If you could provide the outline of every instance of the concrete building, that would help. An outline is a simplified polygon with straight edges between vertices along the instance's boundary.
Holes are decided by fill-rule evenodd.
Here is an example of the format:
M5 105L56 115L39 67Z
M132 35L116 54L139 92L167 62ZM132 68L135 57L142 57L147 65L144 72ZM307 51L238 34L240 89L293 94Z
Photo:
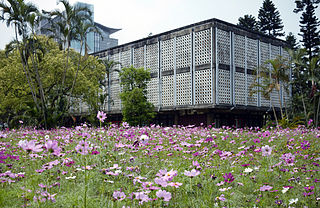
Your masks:
M95 32L91 32L87 34L87 44L89 48L88 53L92 53L114 47L118 45L118 40L114 38L111 38L110 35L120 30L121 29L110 28L96 22L93 23L100 29L101 34L99 34ZM52 28L51 23L46 20L41 20L39 26L37 30L37 34L47 35L48 36L52 35L52 32L48 30L48 28ZM73 7L88 7L92 14L91 17L94 22L94 6L95 5L80 2L76 2ZM72 41L71 44L71 48L75 49L79 53L81 48L80 43L79 41ZM57 16L54 20L53 18L53 25L55 22L59 22L59 18ZM82 52L83 55L85 49L83 47ZM56 34L59 32L57 31L54 33ZM56 41L60 41L57 39L56 37Z
M154 123L159 123L165 125L181 124L185 125L202 123L207 126L214 122L217 127L225 125L232 126L262 126L264 115L271 112L271 103L279 109L280 105L277 92L272 92L269 100L265 98L259 93L250 94L250 87L255 79L254 70L267 60L275 58L279 55L289 57L284 48L287 44L280 39L272 38L262 34L247 30L235 25L216 19L211 19L205 21L179 28L163 33L97 52L92 54L102 59L107 57L112 60L120 62L118 69L129 66L150 68L152 80L148 83L148 100L153 103L158 113ZM119 97L120 90L119 75L115 71L110 74L111 81L109 101L106 105L106 110L111 118L115 121L121 121L121 101ZM289 104L291 89L287 93L282 85L280 96L283 106ZM288 71L288 77L292 73Z

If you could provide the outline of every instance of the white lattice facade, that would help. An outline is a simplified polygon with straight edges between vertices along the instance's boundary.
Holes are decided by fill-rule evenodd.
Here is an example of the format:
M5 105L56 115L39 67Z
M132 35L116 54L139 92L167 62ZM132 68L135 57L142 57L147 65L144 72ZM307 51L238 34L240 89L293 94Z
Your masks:
M151 74L151 79L147 86L147 98L155 107L159 111L163 110L214 109L228 109L241 107L241 109L252 108L256 110L271 108L272 104L277 107L289 105L291 90L290 86L282 87L279 95L275 90L269 97L264 97L257 87L252 86L256 82L260 82L264 80L256 80L256 75L259 71L258 67L264 64L267 60L275 58L279 55L288 56L283 49L285 45L283 41L248 31L220 20L213 19L202 22L122 45L94 54L102 58L106 56L121 63L121 67L128 67L132 65L137 68L143 67L149 69ZM111 113L116 110L121 113L121 102L119 97L120 89L118 73L114 71L111 75L110 97L112 101L107 110ZM292 74L288 70L288 76Z

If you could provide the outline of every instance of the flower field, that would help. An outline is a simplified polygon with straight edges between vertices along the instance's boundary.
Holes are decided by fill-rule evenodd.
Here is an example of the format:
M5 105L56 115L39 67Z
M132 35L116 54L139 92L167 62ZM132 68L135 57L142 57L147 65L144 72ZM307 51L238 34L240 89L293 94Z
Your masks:
M91 128L85 125L71 129L65 128L55 129L50 131L22 128L18 130L0 131L0 207L167 207L320 207L320 157L319 130L300 128L292 130L280 130L272 129L262 130L257 128L232 130L228 128L217 129L209 127L165 127L154 126L138 128L124 124L120 127Z

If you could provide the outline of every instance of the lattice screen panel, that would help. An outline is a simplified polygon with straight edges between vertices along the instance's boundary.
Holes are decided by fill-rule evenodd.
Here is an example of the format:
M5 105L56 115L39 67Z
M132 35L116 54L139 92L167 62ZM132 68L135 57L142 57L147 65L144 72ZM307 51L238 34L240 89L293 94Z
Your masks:
M271 93L271 97L272 103L274 106L275 107L280 107L280 103L279 98L278 91L274 89Z
M119 78L119 72L116 70L119 70L119 64L117 64L111 69L110 76L111 80L118 80ZM110 56L110 61L113 61L119 63L119 57L120 55L121 54L117 53Z
M240 35L234 35L234 47L235 65L236 67L240 67L245 68L245 37Z
M176 105L191 105L191 92L192 94L191 85L191 73L189 72L185 73L181 73L176 75L177 84L176 89L177 96L176 99Z
M257 67L258 55L258 45L257 40L252 39L248 38L247 39L247 68L250 69L255 69Z
M201 104L207 104L212 103L212 83L211 81L212 73L210 69L204 69L206 70L201 70L195 71L195 103L196 105Z
M283 87L288 89L288 91L284 90L283 91L283 95L286 106L288 107L290 106L290 102L292 91L292 85L289 85L289 87ZM288 61L290 60L290 56L288 52L286 50L282 50L282 54L283 58L287 60ZM288 69L286 74L287 74L290 79L291 74L290 76L290 69Z
M149 102L150 102L156 106L159 104L159 91L158 78L152 78L147 84L147 98Z
M280 47L278 46L271 45L271 59L273 59L277 58L280 54Z
M245 84L245 74L240 72L235 72L235 103L238 105L243 105L247 104L245 102L246 93Z
M161 42L161 69L162 71L173 70L174 68L174 39L170 39Z
M262 92L261 91L261 95L260 102L261 106L266 107L270 107L270 96L271 95L267 96L267 98L264 97ZM260 80L263 84L265 82L265 78L261 78Z
M219 103L222 104L231 104L231 93L230 88L231 90L230 75L230 71L225 70L221 69L219 69L219 76L218 85L219 83L218 91L218 95Z
M269 44L264 42L260 42L260 65L265 65L265 63L269 58L270 60L270 57Z
M187 35L181 36L176 38L176 67L179 68L190 67L191 63L191 35L189 34Z
M195 53L194 51L195 57L195 65L201 65L211 63L211 30L209 29L201 31L195 33L195 43L194 47Z
M130 67L131 65L131 50L127 50L122 52L121 53L121 58L120 62L121 64L121 68Z
M135 48L134 51L134 67L136 68L140 68L144 67L144 47L138 47L140 48Z
M162 94L161 99L162 97L162 106L173 106L174 104L174 87L175 89L174 83L174 79L173 75L168 75L170 76L163 76L162 79Z
M230 65L230 36L229 32L222 30L218 29L217 35L218 41L217 40L218 56L218 61L221 65L222 64Z
M258 89L256 87L252 88L251 87L254 82L255 78L255 75L247 74L247 78L248 90L248 99L247 97L248 101L248 105L255 106L257 106L257 97L258 99L257 93L255 93L251 95L250 94L250 89L254 90L254 91Z
M159 46L157 42L156 44L148 45L147 44L146 51L146 68L151 70L149 71L152 73L158 72L159 53Z
M119 95L120 91L120 83L114 81L111 85L110 90L111 88L110 92L111 90L110 97L110 103L111 101L110 107L111 109L109 110L120 110L121 106L120 108L120 99Z

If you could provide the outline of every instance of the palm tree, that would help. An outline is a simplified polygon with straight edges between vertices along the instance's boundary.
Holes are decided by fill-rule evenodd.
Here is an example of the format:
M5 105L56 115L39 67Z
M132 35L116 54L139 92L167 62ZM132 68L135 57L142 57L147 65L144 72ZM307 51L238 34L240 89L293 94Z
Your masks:
M60 97L64 95L63 91L68 67L70 51L71 42L78 37L77 31L77 27L79 20L84 22L91 18L92 13L87 7L83 7L73 6L66 0L59 0L59 3L62 3L64 7L63 11L56 10L49 12L44 11L44 14L50 17L51 26L53 26L53 33L60 37L58 37L61 41L62 47L67 54L66 56L66 60L64 72L62 76L62 81L61 86L59 90ZM61 39L61 35L63 39Z
M0 3L1 13L1 20L6 22L7 26L13 25L15 29L15 40L6 46L7 53L16 48L19 51L24 72L31 91L32 96L35 105L38 110L42 109L41 110L43 116L45 128L47 128L46 117L46 105L44 93L42 84L38 69L38 65L39 57L38 50L41 46L36 39L34 31L37 21L39 14L38 10L33 4L29 3L25 3L24 0L8 0L8 5L2 2ZM41 107L40 106L37 99L37 90L33 82L33 74L35 74L36 83L39 88L39 92ZM28 61L30 57L32 64L32 68L29 66ZM20 36L21 40L17 37Z
M108 92L106 92L108 103L109 106L110 104L111 96L110 86L111 84L111 80L110 76L113 71L118 72L119 74L120 70L114 67L122 63L112 60L111 60L108 58L105 59L101 59L102 64L104 64L105 68L106 78L107 76L107 82L105 82L105 81L101 83L103 87L108 89ZM103 97L102 102L104 105L105 99ZM109 107L110 110L110 105Z
M35 88L32 82L30 72L27 63L25 59L21 50L21 44L19 40L18 36L26 37L27 26L26 24L28 16L38 11L36 7L33 4L29 3L26 4L23 0L8 0L8 5L0 1L0 5L1 11L0 20L6 22L7 27L13 25L15 30L15 40L8 44L8 49L12 49L12 47L17 48L20 54L22 66L29 86L32 94L32 97L38 110L40 108L37 99L36 95Z
M280 105L281 120L282 119L286 118L283 112L283 108L281 100L281 95L280 93L281 89L281 85L286 85L289 81L289 77L287 73L289 66L286 62L288 61L284 59L280 56L279 55L276 59L272 60L267 60L264 65L259 67L257 70L260 70L256 74L256 78L254 83L252 84L251 89L251 94L256 93L257 91L261 92L263 96L267 99L270 99L270 95L272 91L276 90L278 96L278 100ZM278 125L279 125L274 105L273 101L271 99L271 104L276 121L278 127ZM283 87L283 89L288 90L288 87ZM271 65L271 69L267 66L270 64ZM252 90L255 86L257 90Z
M77 79L80 68L80 64L82 59L82 54L83 45L85 48L85 59L86 59L88 55L87 53L88 49L87 40L87 35L92 32L92 33L96 33L100 35L101 35L101 33L98 27L95 26L93 21L90 19L89 19L86 21L82 21L82 19L81 18L77 18L77 22L76 32L78 35L78 36L77 40L80 41L80 49L78 63L76 74L74 78L70 92L69 99L69 105L72 98L72 95L74 87L76 83L76 79Z

